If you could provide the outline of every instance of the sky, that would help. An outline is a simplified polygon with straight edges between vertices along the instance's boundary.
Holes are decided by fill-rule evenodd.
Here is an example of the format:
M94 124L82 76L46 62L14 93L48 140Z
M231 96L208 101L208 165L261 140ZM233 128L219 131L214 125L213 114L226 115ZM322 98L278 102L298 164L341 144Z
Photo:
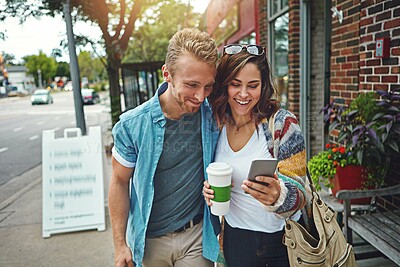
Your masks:
M4 21L0 21L0 32L5 32L6 37L5 41L0 39L0 51L10 54L12 54L16 57L16 61L19 62L24 56L29 55L38 54L41 49L48 57L54 48L61 48L59 43L63 40L66 40L66 25L61 15L54 18L50 17L43 17L39 19L29 18L27 20L24 24L20 25L18 18L8 18ZM76 34L89 35L90 37L100 39L101 37L101 30L96 26L92 26L88 23L79 22L74 25L74 33ZM195 12L203 13L207 6L209 1L205 0L183 0L183 2L189 2L194 8ZM69 62L68 53L66 49L62 50L63 56L57 60L61 61L65 61Z

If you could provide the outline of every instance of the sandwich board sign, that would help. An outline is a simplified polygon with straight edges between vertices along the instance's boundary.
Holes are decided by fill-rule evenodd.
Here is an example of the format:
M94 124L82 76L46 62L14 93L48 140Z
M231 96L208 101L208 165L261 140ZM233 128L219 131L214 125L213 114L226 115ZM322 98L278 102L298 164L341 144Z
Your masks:
M95 229L101 231L105 230L104 192L103 175L102 145L101 126L89 127L89 132L87 136L82 136L80 128L74 128L64 129L64 138L56 138L54 130L43 130L42 141L42 237L50 237L51 234L84 230Z

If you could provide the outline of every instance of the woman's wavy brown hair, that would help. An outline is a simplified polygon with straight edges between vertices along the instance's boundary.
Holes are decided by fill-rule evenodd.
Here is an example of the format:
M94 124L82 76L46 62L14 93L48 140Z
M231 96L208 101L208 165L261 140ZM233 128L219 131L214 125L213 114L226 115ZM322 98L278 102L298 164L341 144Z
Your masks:
M277 92L273 84L273 80L268 61L264 53L262 56L253 55L243 50L241 53L231 55L226 54L221 57L220 62L217 68L217 72L216 79L212 93L208 98L212 106L213 112L219 126L221 127L226 124L229 123L232 118L232 113L228 101L228 85L238 74L246 64L251 63L256 65L261 75L261 94L258 103L254 106L253 111L256 126L265 118L269 119L279 108L280 104L278 100L272 99L273 95L278 96Z

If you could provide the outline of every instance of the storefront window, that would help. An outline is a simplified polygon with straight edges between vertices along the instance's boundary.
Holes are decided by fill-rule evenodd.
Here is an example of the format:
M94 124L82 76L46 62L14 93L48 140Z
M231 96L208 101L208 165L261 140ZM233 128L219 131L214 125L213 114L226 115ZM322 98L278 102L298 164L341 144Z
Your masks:
M256 36L255 32L253 32L247 36L239 41L240 44L256 44Z
M277 13L278 9L279 1L281 0L273 0L271 1L270 16L272 16Z
M288 83L289 79L288 70L288 52L289 48L288 33L288 26L289 20L287 0L270 0L270 12L273 11L269 18L270 24L270 31L271 35L269 49L271 64L275 85L279 95L278 98L280 99L282 108L288 108ZM276 5L278 9L274 9Z
M288 12L276 19L273 23L273 66L272 68L274 73L275 83L277 87L278 92L281 97L282 107L285 108L287 107L288 83L288 50L289 46L288 39Z

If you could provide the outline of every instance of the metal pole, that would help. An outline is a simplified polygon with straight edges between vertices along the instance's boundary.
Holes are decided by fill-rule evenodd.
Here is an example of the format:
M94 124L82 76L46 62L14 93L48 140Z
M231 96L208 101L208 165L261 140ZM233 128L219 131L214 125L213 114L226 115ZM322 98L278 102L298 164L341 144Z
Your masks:
M307 159L309 159L310 151L310 131L309 122L310 116L309 112L310 98L310 51L311 29L310 18L311 2L308 0L302 0L300 3L300 70L300 125L304 136Z
M75 48L75 44L73 31L71 15L70 10L70 0L66 0L66 1L63 5L64 17L65 17L67 32L68 43L70 62L70 71L72 82L75 107L75 113L76 117L77 127L81 129L83 135L86 135L86 129L84 113L80 85L80 75L78 65L77 57Z
M41 69L39 69L37 70L38 76L38 85L39 89L43 89L41 88L43 87L42 82Z

